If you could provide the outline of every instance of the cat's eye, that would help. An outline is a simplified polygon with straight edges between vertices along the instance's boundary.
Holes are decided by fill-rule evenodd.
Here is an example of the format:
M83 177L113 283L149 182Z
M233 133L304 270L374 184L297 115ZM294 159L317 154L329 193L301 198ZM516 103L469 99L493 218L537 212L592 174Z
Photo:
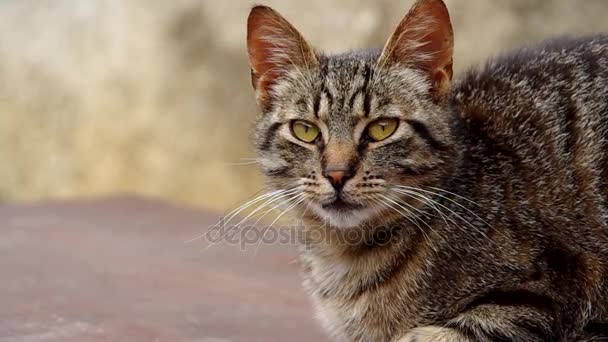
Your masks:
M309 143L313 142L319 135L319 131L318 127L313 124L306 121L301 120L297 120L292 122L291 127L292 132L295 137L300 140L304 142Z
M372 122L368 125L367 130L367 134L371 140L378 142L386 139L392 135L396 131L399 122L398 119L392 118L383 118Z

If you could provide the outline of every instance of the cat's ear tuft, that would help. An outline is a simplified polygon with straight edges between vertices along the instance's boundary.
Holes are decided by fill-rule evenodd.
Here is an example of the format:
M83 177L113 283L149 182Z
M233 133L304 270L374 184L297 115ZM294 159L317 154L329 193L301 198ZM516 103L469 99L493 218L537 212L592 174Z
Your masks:
M378 63L382 66L398 63L423 70L432 82L434 95L438 100L442 100L448 92L452 76L453 40L453 31L447 7L442 0L418 0L399 24L393 34L386 43Z
M253 86L256 90L258 100L261 105L268 105L270 88L280 77L295 67L299 68L308 67L318 62L314 52L295 28L277 12L270 7L258 5L252 8L248 18L247 29L247 46Z

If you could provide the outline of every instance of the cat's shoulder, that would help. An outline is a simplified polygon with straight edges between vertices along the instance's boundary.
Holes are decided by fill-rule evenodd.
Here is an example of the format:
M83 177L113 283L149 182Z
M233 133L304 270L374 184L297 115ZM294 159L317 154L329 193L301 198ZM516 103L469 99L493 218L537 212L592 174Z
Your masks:
M540 103L547 102L560 96L578 93L584 84L603 78L608 85L608 34L601 34L584 37L561 37L548 40L504 53L492 58L482 65L471 68L454 81L451 94L451 102L455 106L469 112L474 107L486 113L491 112L495 115L501 111L506 115L511 115L503 112L520 111Z
M608 58L608 34L601 34L592 36L578 37L564 36L547 40L502 53L490 59L479 67L471 67L457 82L462 86L471 82L487 80L497 78L505 80L514 77L521 77L542 76L543 72L548 76L559 71L559 68L567 66L581 68L586 68L598 65L599 60ZM538 71L538 74L525 74L526 71ZM608 68L607 64L604 68Z

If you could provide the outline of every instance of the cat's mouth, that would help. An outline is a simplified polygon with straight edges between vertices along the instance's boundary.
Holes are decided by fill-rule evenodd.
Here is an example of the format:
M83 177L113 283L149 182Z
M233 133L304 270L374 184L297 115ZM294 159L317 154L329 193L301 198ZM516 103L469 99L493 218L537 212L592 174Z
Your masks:
M328 211L331 211L341 213L348 212L353 210L357 210L363 208L363 205L348 202L338 197L337 199L331 202L324 204L322 204L322 208Z
M321 203L317 206L313 206L313 209L321 219L335 227L342 228L348 228L355 227L363 222L368 220L378 213L374 209L364 206L366 205L350 202L342 198L338 195L332 202Z

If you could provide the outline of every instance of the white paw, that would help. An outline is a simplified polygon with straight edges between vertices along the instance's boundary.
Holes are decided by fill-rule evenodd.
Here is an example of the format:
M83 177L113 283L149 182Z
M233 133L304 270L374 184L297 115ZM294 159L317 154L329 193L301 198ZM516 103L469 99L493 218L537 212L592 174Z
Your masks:
M397 340L397 342L468 342L468 339L463 338L463 336L456 331L448 328L439 327L435 326L427 326L410 330L405 336Z

